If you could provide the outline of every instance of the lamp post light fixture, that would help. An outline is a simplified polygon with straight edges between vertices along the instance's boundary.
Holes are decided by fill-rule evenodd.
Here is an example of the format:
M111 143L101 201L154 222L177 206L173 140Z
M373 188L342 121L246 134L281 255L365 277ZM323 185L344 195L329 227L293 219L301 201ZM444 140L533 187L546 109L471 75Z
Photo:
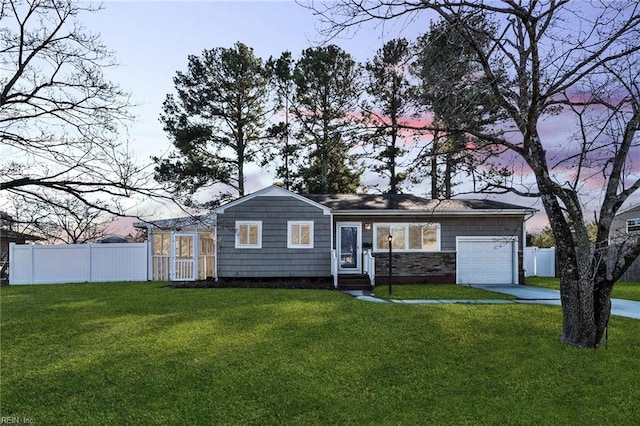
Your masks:
M388 287L389 295L392 295L392 248L393 236L389 234L388 238L389 248L389 257L388 262L389 266L388 271Z

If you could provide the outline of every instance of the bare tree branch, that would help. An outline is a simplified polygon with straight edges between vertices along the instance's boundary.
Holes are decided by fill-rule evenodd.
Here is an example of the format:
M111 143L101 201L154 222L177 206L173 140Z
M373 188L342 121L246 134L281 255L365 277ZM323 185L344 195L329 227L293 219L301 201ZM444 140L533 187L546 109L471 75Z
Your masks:
M106 199L138 196L147 197L160 195L159 187L153 185L144 167L136 164L120 131L132 122L129 95L104 77L104 70L116 65L113 55L103 44L99 36L86 31L77 20L81 14L98 12L100 8L87 3L70 0L5 0L0 5L0 136L0 148L4 154L0 161L0 195L23 194L53 200L56 194L67 194L91 206L100 206L114 213L123 214L116 204L102 205Z

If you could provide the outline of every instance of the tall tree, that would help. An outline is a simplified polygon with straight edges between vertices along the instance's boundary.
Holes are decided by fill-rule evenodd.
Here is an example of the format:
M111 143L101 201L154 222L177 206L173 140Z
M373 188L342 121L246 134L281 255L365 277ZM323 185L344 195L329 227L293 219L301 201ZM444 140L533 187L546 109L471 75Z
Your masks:
M104 70L115 65L112 53L104 46L99 37L86 31L77 19L83 14L97 12L98 8L71 0L41 1L3 0L0 4L0 128L0 194L7 196L16 195L46 202L67 193L86 204L119 212L115 206L108 207L95 203L97 199L128 197L136 193L148 195L154 192L147 185L141 168L135 164L127 146L117 131L129 122L129 97L118 86L104 78Z
M416 57L411 68L419 83L416 88L415 95L422 108L432 114L434 131L430 148L423 151L428 157L429 169L432 186L432 198L442 198L449 199L453 196L454 180L457 173L464 172L468 175L474 173L478 165L485 163L487 154L492 154L491 149L469 151L468 146L474 145L472 136L461 129L475 129L479 131L499 120L502 111L491 95L491 89L475 51L460 31L461 22L476 29L475 47L485 52L490 48L490 35L496 31L486 19L485 14L477 14L461 15L459 22L450 23L443 19L431 24L429 32L420 37L416 44ZM493 77L504 78L503 73L496 72Z
M269 128L268 134L279 142L273 151L276 160L282 161L276 168L276 176L283 178L285 189L290 189L292 177L292 165L297 158L298 147L291 138L290 111L295 91L293 79L293 71L295 62L290 51L284 51L278 59L271 57L267 62L266 67L270 77L270 82L275 91L276 111L281 112L282 120L277 122Z
M399 38L387 42L365 66L368 79L366 86L367 93L371 96L371 100L363 103L363 109L375 130L372 136L372 143L375 153L374 158L379 164L374 165L372 169L379 174L388 178L389 182L388 188L385 192L396 194L401 192L401 185L408 175L401 168L400 160L407 150L401 146L403 140L401 119L407 116L413 106L410 94L412 87L408 79L408 69L412 54L409 43L405 38Z
M266 147L264 130L268 113L268 79L262 60L255 56L252 49L238 42L231 48L217 48L203 51L201 56L189 55L187 72L177 72L174 80L176 95L168 94L164 103L161 118L166 132L172 137L175 150L168 158L153 157L156 164L156 179L169 185L170 191L188 205L195 204L198 190L214 186L224 187L214 203L245 194L245 168L247 164L260 161Z
M432 0L420 2L370 2L344 0L326 5L326 9L317 11L329 20L329 29L332 34L369 20L390 19L429 8L452 25L459 25L460 33L475 51L491 87L492 96L507 112L508 118L492 133L468 129L476 137L504 147L524 161L535 179L534 189L512 185L493 185L499 190L539 197L546 212L557 244L563 318L561 341L584 347L597 347L603 337L611 312L611 293L615 282L620 278L640 252L640 240L631 237L616 247L610 246L609 236L613 218L626 200L640 188L640 175L632 160L638 154L640 121L640 85L637 77L640 72L640 6L636 1L596 2L545 1L485 3ZM553 146L551 140L555 135L542 132L544 119L560 114L577 125L577 131ZM599 201L596 205L598 230L595 245L590 243L585 222L586 214L583 202L597 191ZM469 12L489 15L500 26L494 34L481 33L462 19ZM474 40L487 35L490 39L490 49L486 50ZM503 69L507 70L509 81L498 78Z
M310 193L355 192L360 183L360 177L363 171L358 164L358 157L351 151L355 145L355 132L356 126L354 114L358 105L360 85L359 80L361 73L359 67L349 54L336 45L305 49L301 57L296 63L293 75L296 91L293 111L298 129L297 138L306 150L305 163L298 167L298 180L294 186L296 190Z

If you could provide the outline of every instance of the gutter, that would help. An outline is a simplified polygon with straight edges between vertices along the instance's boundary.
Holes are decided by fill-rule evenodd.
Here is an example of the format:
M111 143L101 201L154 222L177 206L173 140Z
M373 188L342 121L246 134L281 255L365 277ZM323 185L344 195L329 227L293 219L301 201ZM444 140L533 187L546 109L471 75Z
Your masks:
M530 209L516 209L512 210L498 209L489 209L466 211L444 211L422 210L379 210L370 209L366 210L333 210L333 216L414 216L418 215L437 216L474 216L497 215L510 216L508 215L528 216L525 220L530 219L538 211Z

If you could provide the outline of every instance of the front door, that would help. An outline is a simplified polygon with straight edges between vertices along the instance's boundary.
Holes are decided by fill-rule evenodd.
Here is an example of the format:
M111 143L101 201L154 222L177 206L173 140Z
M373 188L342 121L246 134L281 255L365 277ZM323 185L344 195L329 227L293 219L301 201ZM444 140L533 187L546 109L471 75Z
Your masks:
M195 280L196 273L195 262L195 234L177 233L173 235L173 281L191 281Z
M362 239L361 234L361 223L337 223L337 236L338 258L339 263L338 268L339 273L348 274L361 274L361 261L362 257L361 246Z

